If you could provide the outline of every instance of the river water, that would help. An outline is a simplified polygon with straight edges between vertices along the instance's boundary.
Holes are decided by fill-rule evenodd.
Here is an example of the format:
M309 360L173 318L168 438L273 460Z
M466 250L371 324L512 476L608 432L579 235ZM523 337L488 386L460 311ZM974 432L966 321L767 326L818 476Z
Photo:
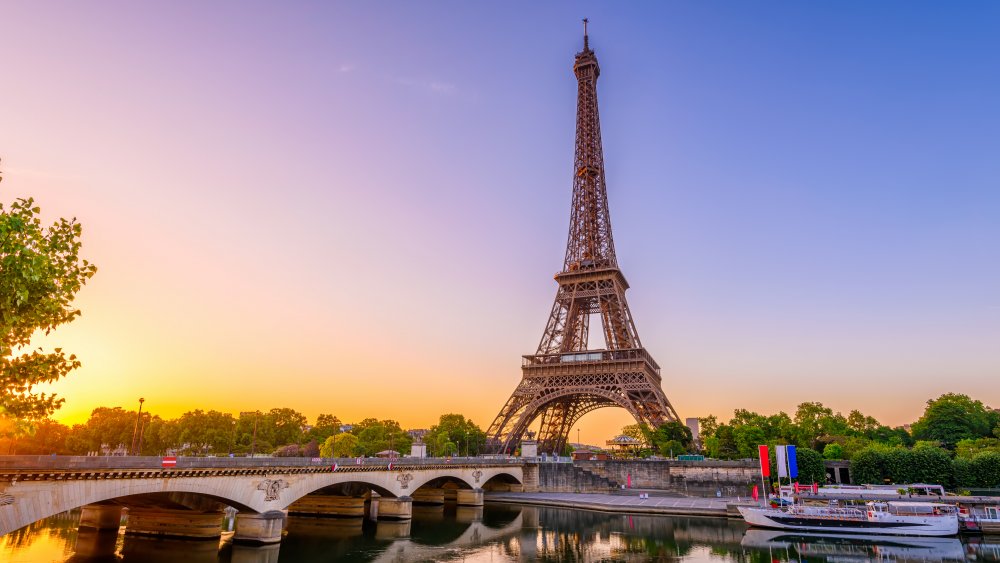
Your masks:
M392 523L352 519L290 517L286 536L279 545L256 547L233 545L225 536L221 542L153 539L114 533L78 532L79 511L64 513L0 538L0 560L21 563L58 562L88 563L109 562L143 562L312 563L336 561L422 562L427 561L503 562L520 561L649 561L724 562L829 561L838 563L864 561L1000 561L1000 537L947 538L835 537L791 535L773 531L749 530L741 521L707 518L623 515L557 508L488 504L485 508L445 507L415 507L412 522Z

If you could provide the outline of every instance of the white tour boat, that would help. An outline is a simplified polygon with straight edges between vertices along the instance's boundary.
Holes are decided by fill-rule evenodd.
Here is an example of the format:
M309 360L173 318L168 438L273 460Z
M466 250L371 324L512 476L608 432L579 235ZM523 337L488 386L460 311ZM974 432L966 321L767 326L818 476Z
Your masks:
M815 506L797 504L782 508L739 507L739 511L749 525L753 526L776 529L804 531L819 531L843 533L919 536L956 536L960 528L956 506L944 504L919 502L873 502L868 503L863 507Z

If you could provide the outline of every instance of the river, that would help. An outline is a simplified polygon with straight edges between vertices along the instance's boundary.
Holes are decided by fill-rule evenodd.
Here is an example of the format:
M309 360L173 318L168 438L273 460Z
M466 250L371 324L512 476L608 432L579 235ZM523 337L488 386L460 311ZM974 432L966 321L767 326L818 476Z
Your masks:
M791 536L780 532L750 530L740 521L712 518L625 515L557 508L488 504L485 508L445 507L415 507L412 522L392 523L352 519L290 517L286 536L280 544L260 547L234 545L225 538L220 542L153 539L108 532L78 532L79 511L60 514L0 538L0 560L19 563L65 562L82 563L114 562L253 563L355 561L417 562L432 561L497 562L524 561L651 561L722 562L829 561L833 562L882 561L1000 561L1000 537L970 538L924 538Z

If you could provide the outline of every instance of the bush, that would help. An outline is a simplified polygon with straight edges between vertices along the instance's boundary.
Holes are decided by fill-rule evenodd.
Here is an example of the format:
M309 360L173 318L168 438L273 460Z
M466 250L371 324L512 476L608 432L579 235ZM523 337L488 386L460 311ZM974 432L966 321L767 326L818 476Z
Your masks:
M975 456L971 463L971 472L974 477L975 486L980 487L995 487L1000 486L1000 453L992 452L984 452Z
M823 458L830 460L839 460L843 459L843 448L839 444L835 443L831 443L826 445L823 451Z
M822 455L818 452L810 448L797 448L798 481L801 483L818 483L822 484L826 482L826 473Z
M851 467L852 479L855 483L862 484L882 484L887 474L885 453L888 448L877 446L872 446L861 450L853 457Z

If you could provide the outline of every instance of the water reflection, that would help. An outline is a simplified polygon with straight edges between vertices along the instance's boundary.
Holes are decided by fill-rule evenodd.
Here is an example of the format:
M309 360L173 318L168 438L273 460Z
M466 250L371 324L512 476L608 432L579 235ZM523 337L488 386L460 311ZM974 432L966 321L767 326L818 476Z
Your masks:
M447 506L414 506L412 522L376 522L360 518L290 517L285 538L280 544L264 546L233 545L226 533L222 542L167 540L105 532L76 530L80 513L69 513L40 522L1 538L0 559L23 563L39 561L69 561L74 563L133 562L198 562L263 563L336 561L411 562L460 560L465 561L720 561L772 563L778 561L1000 561L1000 537L958 538L900 538L881 536L837 536L748 530L742 522L722 519L620 515L544 507L490 506L483 508Z

